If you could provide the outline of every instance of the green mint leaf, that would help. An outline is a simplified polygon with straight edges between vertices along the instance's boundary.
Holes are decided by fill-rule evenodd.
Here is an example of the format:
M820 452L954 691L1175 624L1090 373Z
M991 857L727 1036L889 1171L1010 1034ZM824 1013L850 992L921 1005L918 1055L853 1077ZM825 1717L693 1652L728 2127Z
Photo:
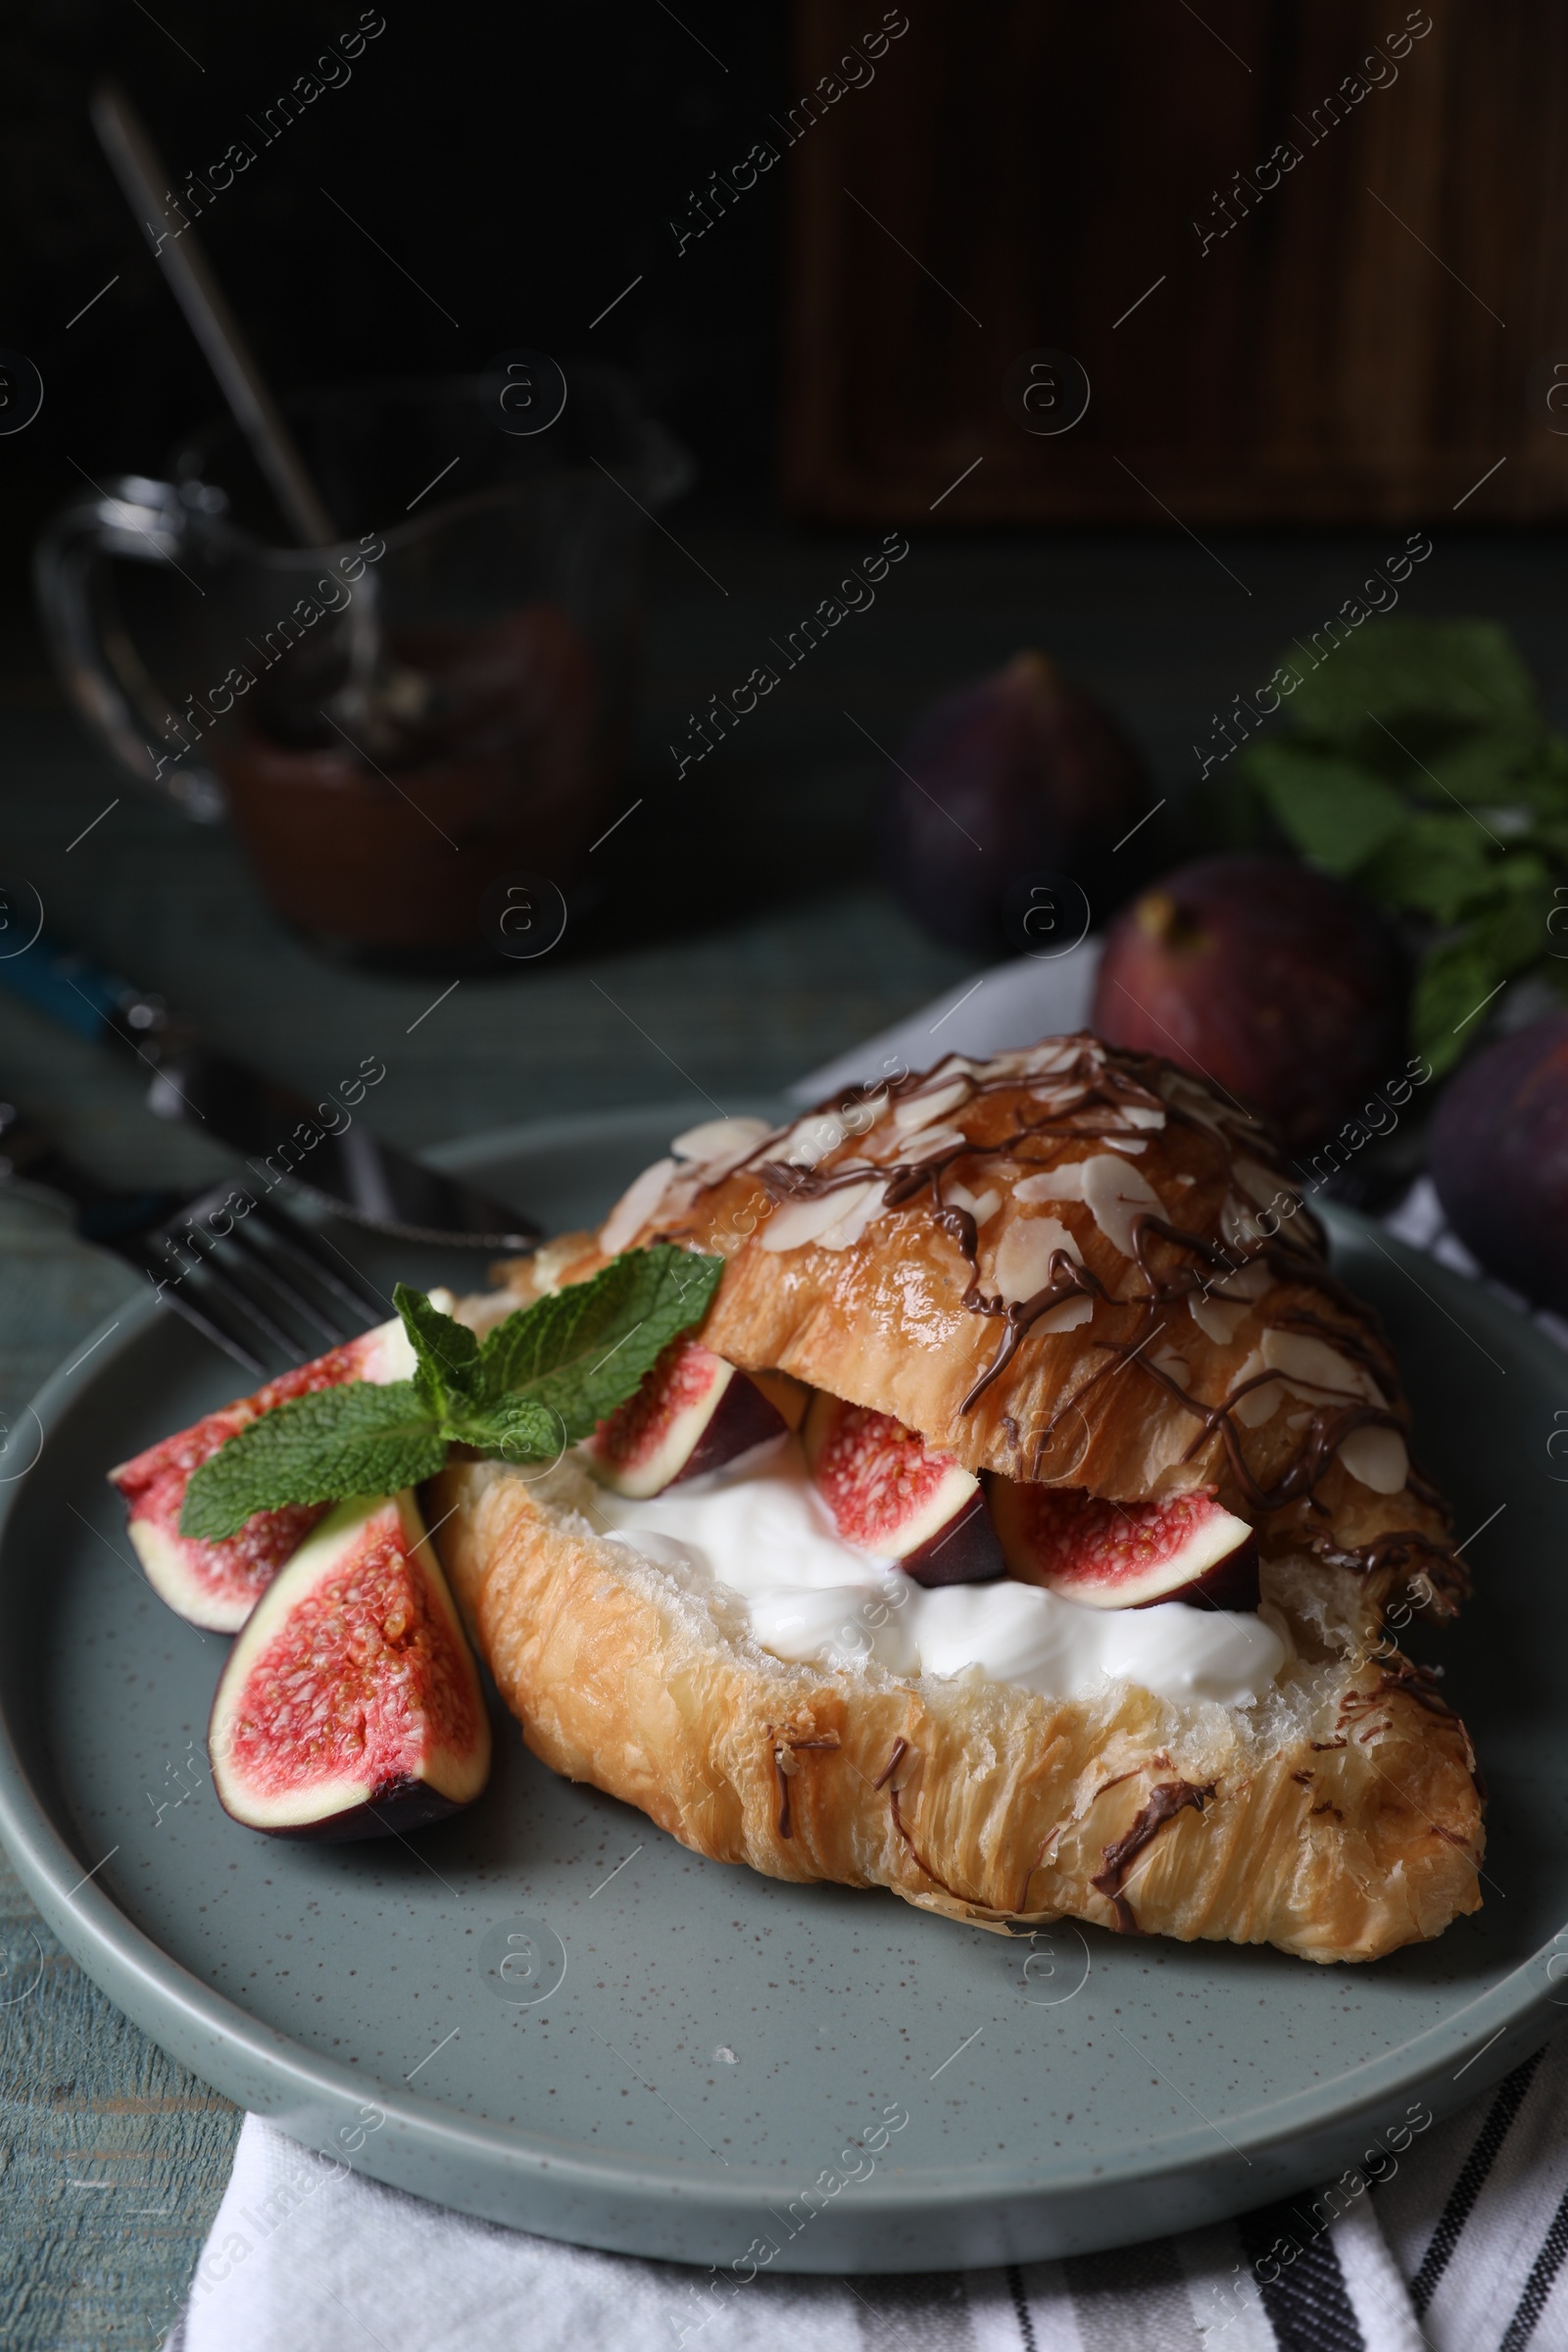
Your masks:
M1296 671L1300 681L1286 705L1292 727L1300 733L1369 752L1383 738L1378 720L1426 757L1405 721L1429 741L1435 734L1499 726L1539 734L1542 724L1533 678L1504 627L1486 621L1432 622L1373 616L1309 667L1301 647L1287 650L1281 664Z
M1348 877L1406 822L1406 805L1400 793L1354 763L1296 742L1276 741L1255 746L1245 756L1247 777L1256 785L1273 816L1294 846L1331 874Z
M394 1298L419 1361L414 1379L386 1385L355 1381L291 1399L244 1427L192 1475L181 1511L180 1534L209 1542L231 1536L260 1511L399 1491L436 1475L453 1441L510 1461L554 1459L628 1397L670 1341L704 1317L725 1261L660 1245L624 1253L592 1278L512 1314L479 1344L472 1332L433 1307L425 1295L399 1284Z
M446 1429L446 1436L511 1462L559 1459L568 1444L565 1426L560 1413L549 1405L523 1396L508 1396L478 1409Z
M566 1444L585 1438L633 1392L672 1338L703 1320L726 1261L659 1244L622 1253L590 1279L551 1294L513 1314L486 1336L479 1351L486 1396L492 1404L507 1396L547 1407L559 1417Z
M1414 1043L1440 1077L1452 1067L1465 1053L1484 1015L1479 1010L1499 982L1485 941L1463 935L1429 950L1420 961L1412 1004L1411 1024Z
M394 1288L394 1301L417 1359L416 1382L437 1419L446 1421L478 1402L484 1391L479 1371L479 1345L472 1331L433 1306L426 1295L399 1282Z
M1490 894L1500 859L1479 825L1457 810L1412 812L1364 865L1356 878L1373 896L1403 911L1426 916L1446 927L1458 920L1467 909Z
M435 1475L444 1465L447 1446L415 1381L381 1385L356 1381L294 1397L248 1424L193 1472L181 1510L180 1534L197 1540L218 1541L237 1533L255 1513L288 1505L334 1501L358 1494L387 1494Z

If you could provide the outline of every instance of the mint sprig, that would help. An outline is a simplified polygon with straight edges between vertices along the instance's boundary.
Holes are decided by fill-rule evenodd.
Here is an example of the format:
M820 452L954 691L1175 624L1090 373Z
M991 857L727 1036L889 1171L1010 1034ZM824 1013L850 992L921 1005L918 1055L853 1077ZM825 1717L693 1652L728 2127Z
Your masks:
M724 1260L662 1244L620 1254L592 1278L517 1309L481 1339L434 1306L424 1294L398 1284L393 1298L417 1359L413 1379L384 1385L356 1381L292 1398L237 1431L190 1479L180 1517L181 1535L211 1542L232 1536L257 1512L394 1492L435 1476L454 1442L510 1461L548 1460L585 1437L634 1392L669 1342L702 1320L723 1270Z
M1568 746L1544 718L1530 673L1506 631L1493 622L1376 619L1318 659L1298 643L1279 665L1295 682L1282 705L1284 731L1250 744L1236 760L1230 803L1212 808L1216 829L1239 847L1264 827L1322 869L1350 882L1400 919L1417 953L1411 1016L1414 1041L1440 1075L1485 1033L1480 1013L1504 984L1530 970L1560 987L1568 984L1559 932L1568 877Z

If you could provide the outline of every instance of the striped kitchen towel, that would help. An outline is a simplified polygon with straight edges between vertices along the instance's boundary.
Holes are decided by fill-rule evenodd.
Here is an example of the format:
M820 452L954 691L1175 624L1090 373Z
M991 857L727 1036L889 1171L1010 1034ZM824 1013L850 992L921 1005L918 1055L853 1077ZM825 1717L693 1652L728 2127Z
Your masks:
M473 2221L374 2182L298 2145L253 2115L244 2124L232 2178L168 2347L176 2352L342 2352L350 2342L404 2352L1565 2352L1568 2327L1568 2034L1560 2035L1462 2112L1325 2187L1204 2230L1104 2253L970 2273L846 2279L729 2275L587 2251Z

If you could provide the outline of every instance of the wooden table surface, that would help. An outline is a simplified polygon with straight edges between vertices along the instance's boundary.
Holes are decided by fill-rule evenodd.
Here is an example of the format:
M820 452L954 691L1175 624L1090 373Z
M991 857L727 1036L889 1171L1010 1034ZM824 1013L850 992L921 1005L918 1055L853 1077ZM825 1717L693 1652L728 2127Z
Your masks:
M674 515L682 546L654 542L644 721L612 873L600 913L538 965L468 979L414 1028L446 979L380 977L326 965L272 920L222 831L199 829L140 799L19 661L0 682L0 838L9 874L33 881L60 932L199 1016L216 1042L308 1088L375 1054L388 1064L375 1103L382 1131L413 1148L539 1115L689 1095L694 1104L771 1090L962 978L969 963L921 936L875 884L869 814L878 760L846 712L890 748L929 696L1034 643L1054 654L1111 702L1151 757L1158 792L1178 797L1212 711L1266 676L1280 645L1320 625L1403 534L1256 539L1074 535L919 539L864 615L841 623L726 745L677 789L667 747L712 691L737 683L882 535L813 536L767 521L708 527ZM226 2178L238 2114L142 2036L59 1950L0 1863L0 2342L18 2352L154 2346L171 2324ZM109 1181L207 1181L232 1164L213 1145L147 1116L134 1065L57 1030L0 994L0 1090ZM0 1194L0 1414L14 1411L81 1336L136 1286L127 1269L76 1243L54 1207ZM1502 616L1514 627L1560 723L1568 691L1568 565L1555 538L1437 532L1407 609Z

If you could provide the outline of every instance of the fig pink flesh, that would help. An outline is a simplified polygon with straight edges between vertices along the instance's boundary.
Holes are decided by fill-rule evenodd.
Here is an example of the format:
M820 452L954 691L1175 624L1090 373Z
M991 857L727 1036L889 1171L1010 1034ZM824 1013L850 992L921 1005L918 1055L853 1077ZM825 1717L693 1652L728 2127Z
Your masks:
M823 1395L813 1399L803 1435L812 1479L845 1541L878 1556L905 1561L919 1581L932 1584L982 1581L1000 1576L1004 1564L993 1539L977 1480L950 1455L927 1446L919 1436L890 1416Z
M1137 1608L1199 1593L1216 1607L1256 1608L1259 1589L1254 1532L1202 1491L1158 1500L1120 1502L1080 1490L995 1480L992 1491L993 1510L1010 1574L1089 1606Z
M295 1506L255 1515L235 1536L213 1544L180 1536L179 1519L191 1474L244 1425L294 1396L372 1375L375 1353L383 1335L377 1330L331 1350L164 1440L109 1474L128 1507L129 1531L134 1547L161 1597L181 1616L206 1630L238 1631L263 1592L323 1515L327 1505Z
M776 1407L746 1375L694 1340L682 1336L664 1350L633 1396L600 1425L585 1447L595 1473L616 1492L645 1499L685 1479L717 1469L770 1438L783 1435L787 1425Z
M396 1500L366 1513L346 1545L328 1551L318 1573L303 1552L293 1572L300 1589L279 1582L268 1609L287 1600L273 1625L261 1618L237 1647L215 1701L213 1742L219 1790L227 1808L251 1826L310 1834L343 1812L406 1797L428 1776L433 1758L465 1759L489 1746L476 1679L448 1600L416 1555ZM437 1810L446 1809L439 1787L430 1789Z

